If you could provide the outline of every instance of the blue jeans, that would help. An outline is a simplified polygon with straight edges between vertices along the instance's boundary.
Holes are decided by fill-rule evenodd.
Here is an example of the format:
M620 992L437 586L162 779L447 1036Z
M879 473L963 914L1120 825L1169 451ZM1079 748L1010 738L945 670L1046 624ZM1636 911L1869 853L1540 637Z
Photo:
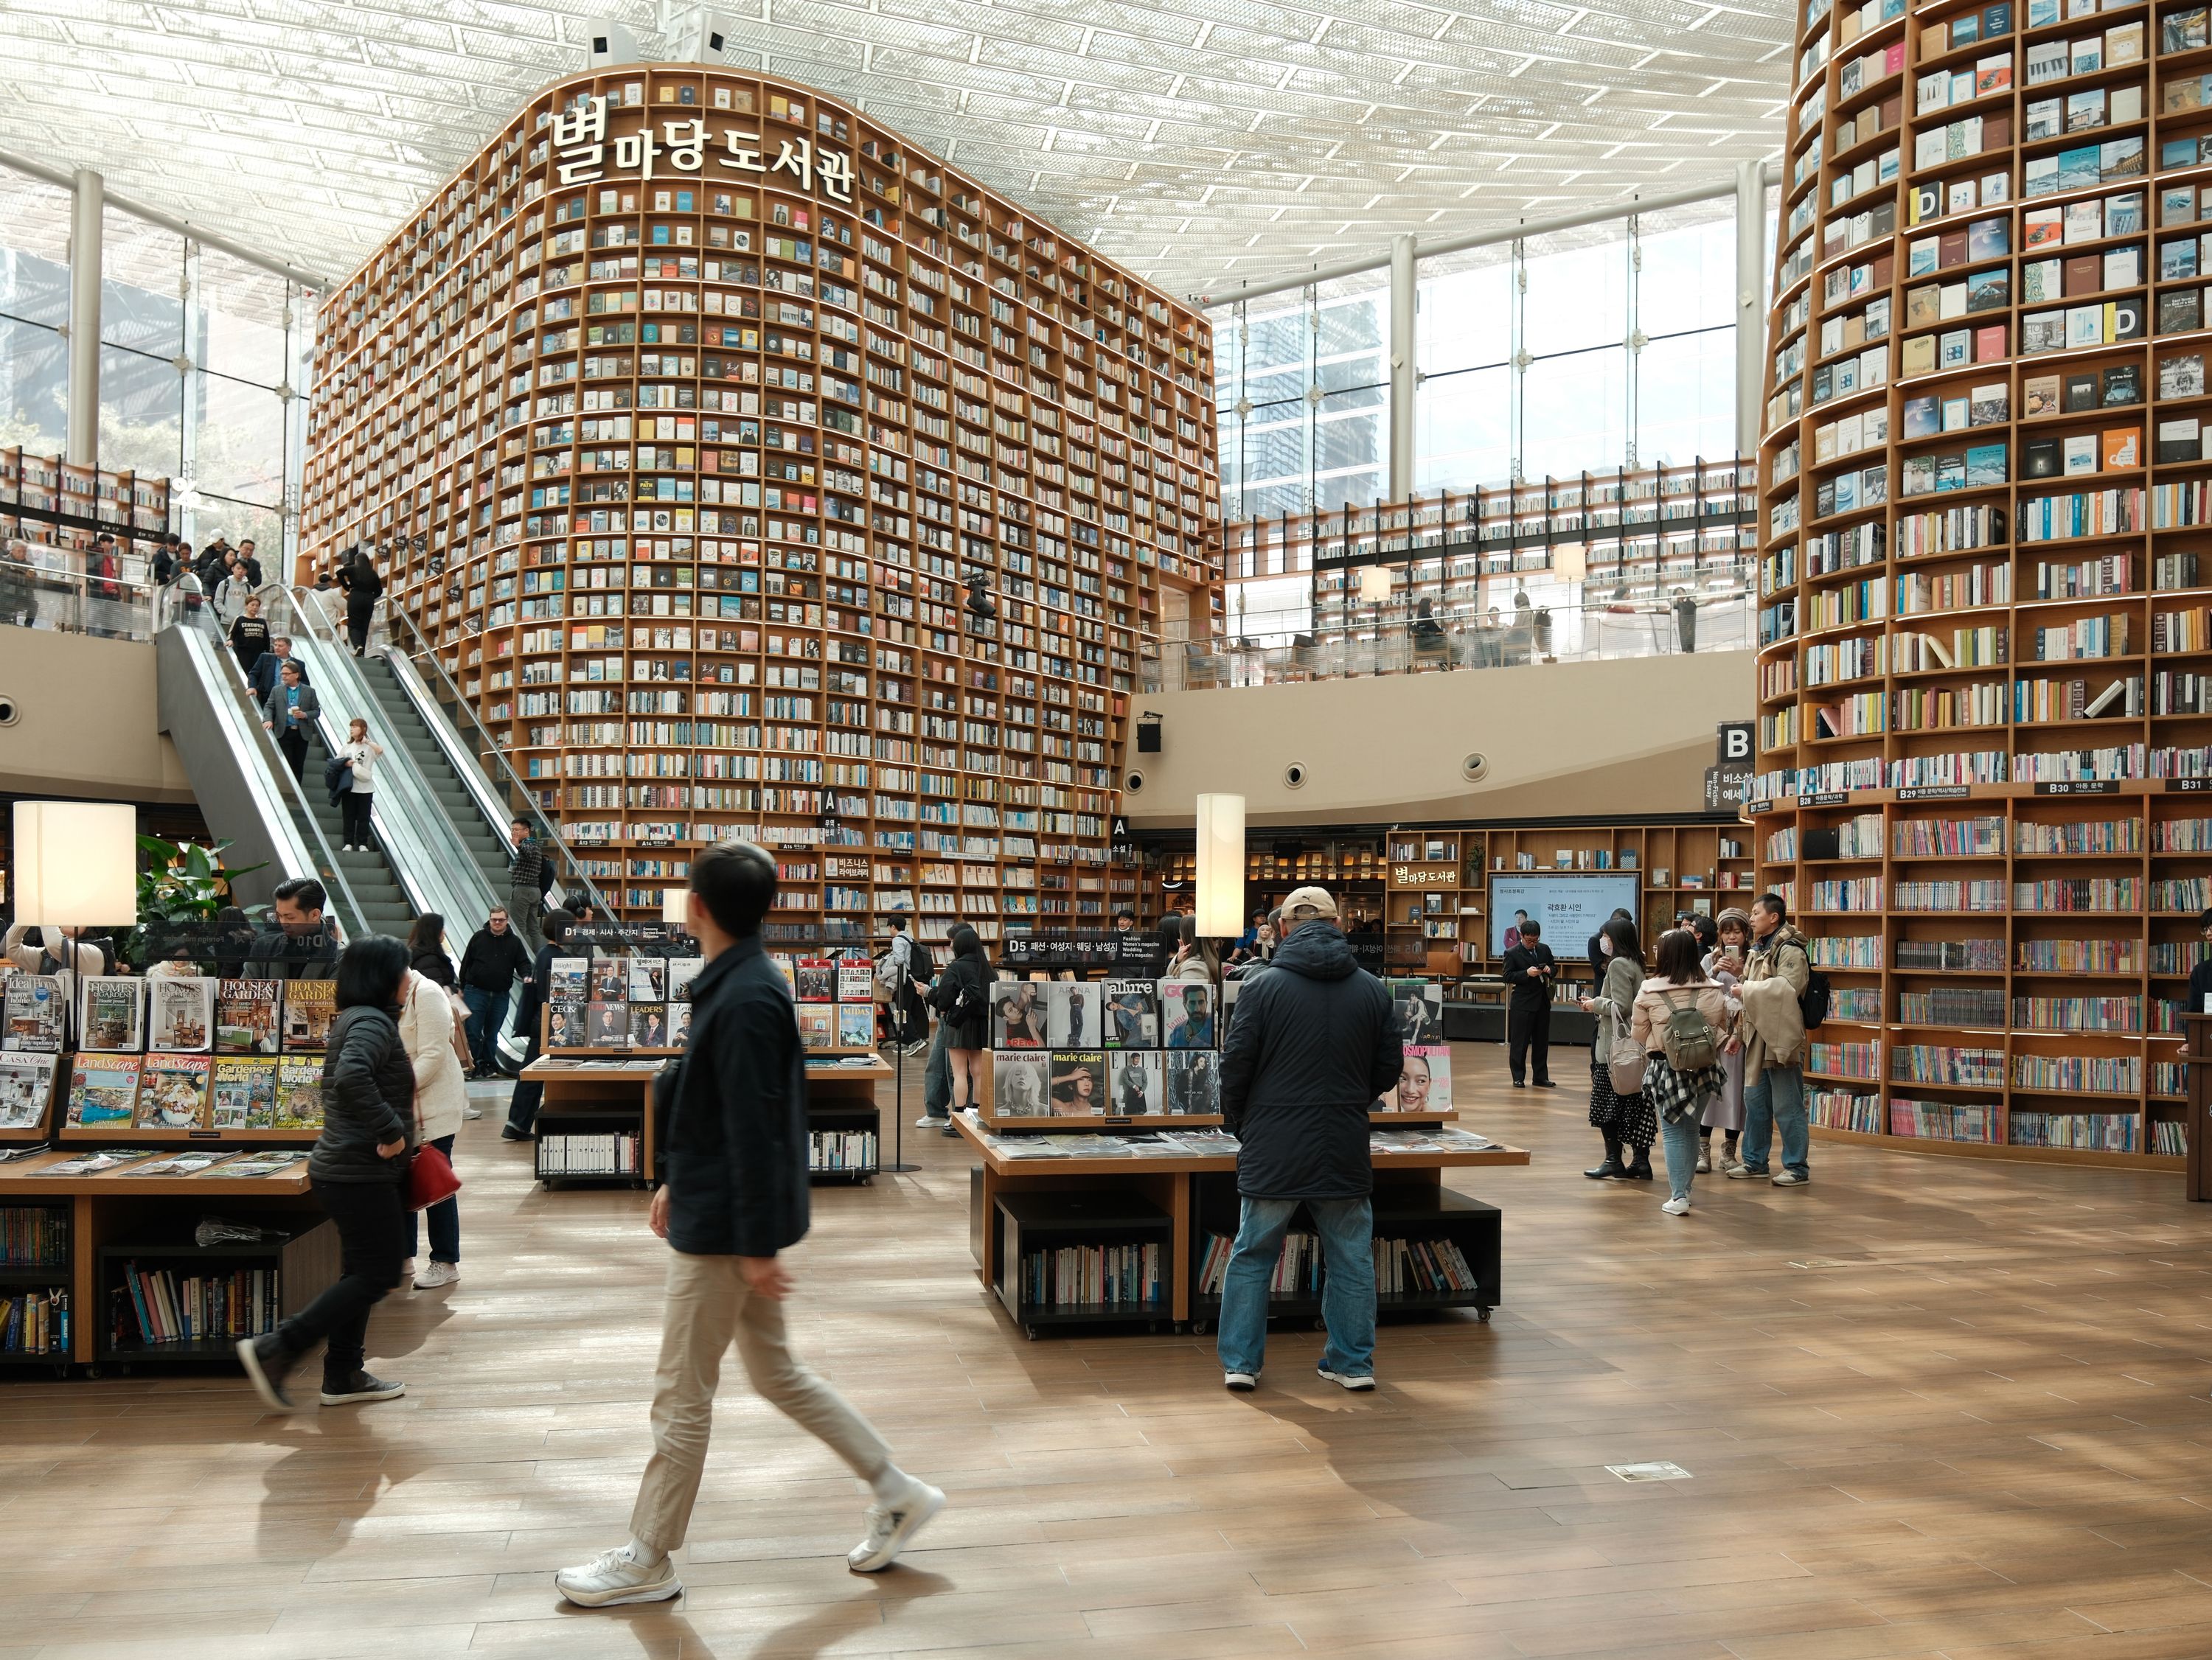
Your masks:
M459 1263L458 1195L429 1207L425 1213L407 1210L404 1227L408 1257L416 1256L419 1238L418 1221L426 1216L431 1260L448 1263ZM451 1135L433 1139L428 1145L435 1147L450 1158L454 1137Z
M1686 1114L1676 1122L1668 1123L1662 1114L1661 1129L1665 1151L1665 1161L1673 1199L1686 1199L1690 1194L1701 1145L1698 1122L1694 1117Z
M1767 1173L1772 1129L1780 1126L1784 1166L1799 1175L1808 1174L1809 1135L1804 1102L1802 1071L1798 1066L1778 1066L1769 1063L1756 1083L1747 1083L1744 1089L1745 1124L1740 1143L1743 1164L1754 1172Z
M463 988L462 996L468 1009L467 1034L477 1069L485 1071L495 1069L493 1050L507 1016L511 993L504 991L495 992L475 987Z
M1334 1374L1353 1376L1371 1374L1376 1319L1371 1201L1361 1198L1304 1201L1320 1233L1325 1270L1322 1310L1328 1335L1321 1364ZM1243 1197L1240 1227L1225 1276L1218 1326L1218 1354L1224 1371L1258 1374L1264 1360L1269 1285L1293 1213L1301 1201Z
M947 1023L941 1020L936 1023L926 1064L924 1085L924 1108L928 1116L951 1120L952 1083L949 1051Z

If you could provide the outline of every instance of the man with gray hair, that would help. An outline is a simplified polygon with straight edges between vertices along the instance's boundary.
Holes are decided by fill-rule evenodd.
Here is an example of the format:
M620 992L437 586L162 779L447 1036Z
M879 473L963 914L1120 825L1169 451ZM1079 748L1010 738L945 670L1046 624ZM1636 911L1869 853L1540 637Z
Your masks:
M1224 1281L1217 1346L1228 1389L1242 1392L1255 1387L1264 1356L1269 1281L1293 1213L1303 1203L1320 1233L1327 1272L1322 1309L1328 1337L1319 1366L1320 1377L1349 1390L1372 1390L1376 1317L1369 1107L1401 1075L1403 1053L1390 997L1381 982L1361 969L1338 925L1338 907L1325 889L1308 886L1291 892L1280 909L1283 939L1267 971L1243 984L1221 1064L1219 1099L1226 1124L1240 1139L1237 1176L1242 1207L1239 1231Z

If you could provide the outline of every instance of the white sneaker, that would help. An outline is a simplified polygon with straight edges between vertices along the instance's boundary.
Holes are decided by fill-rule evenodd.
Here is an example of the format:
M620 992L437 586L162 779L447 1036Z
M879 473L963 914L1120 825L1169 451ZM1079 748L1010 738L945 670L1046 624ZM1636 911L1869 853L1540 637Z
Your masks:
M1692 1202L1687 1197L1678 1198L1671 1197L1660 1207L1665 1214L1679 1216L1687 1215L1692 1209Z
M1232 1371L1224 1371L1224 1387L1230 1390L1243 1393L1252 1392L1256 1387L1257 1373Z
M484 1115L484 1111L483 1107L471 1102L465 1107L465 1117L470 1119L481 1119Z
M1324 1366L1318 1366L1317 1375L1322 1379L1336 1383L1345 1390L1352 1391L1367 1391L1376 1389L1376 1379L1372 1374L1344 1374L1333 1372Z
M459 1263L447 1263L433 1259L416 1275L413 1282L415 1288L421 1290L435 1289L455 1283L461 1277Z
M1778 1186L1791 1186L1807 1184L1810 1179L1808 1175L1793 1172L1785 1168L1771 1176L1771 1184Z
M907 1498L895 1506L871 1505L866 1511L867 1535L848 1554L848 1567L858 1572L877 1572L890 1566L915 1535L945 1507L945 1497L943 1492L917 1480Z
M950 1121L926 1114L915 1120L914 1127L918 1129L941 1128Z
M659 1562L647 1566L633 1560L626 1545L605 1552L588 1564L559 1571L555 1577L556 1588L566 1600L580 1607L595 1608L670 1599L682 1593L672 1557L664 1555Z

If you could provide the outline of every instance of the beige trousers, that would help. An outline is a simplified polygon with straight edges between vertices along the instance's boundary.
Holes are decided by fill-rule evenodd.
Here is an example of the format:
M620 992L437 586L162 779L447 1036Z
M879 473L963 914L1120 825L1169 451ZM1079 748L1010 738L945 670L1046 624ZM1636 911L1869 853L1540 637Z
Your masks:
M655 1450L644 1475L631 1521L632 1533L642 1542L666 1552L683 1546L702 1476L722 1357L734 1341L752 1387L760 1396L823 1440L864 1481L890 1463L890 1450L872 1427L835 1390L788 1351L781 1303L750 1292L734 1256L704 1256L671 1251L664 1327L651 1419Z

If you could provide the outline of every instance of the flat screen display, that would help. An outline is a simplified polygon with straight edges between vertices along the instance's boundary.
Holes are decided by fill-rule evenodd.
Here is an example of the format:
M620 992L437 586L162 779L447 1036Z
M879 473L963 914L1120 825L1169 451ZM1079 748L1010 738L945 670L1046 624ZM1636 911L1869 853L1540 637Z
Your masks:
M1490 877L1490 954L1495 960L1516 941L1519 921L1527 918L1540 923L1542 941L1563 960L1582 958L1589 939L1618 907L1637 915L1642 875L1639 871L1587 872L1493 872Z

